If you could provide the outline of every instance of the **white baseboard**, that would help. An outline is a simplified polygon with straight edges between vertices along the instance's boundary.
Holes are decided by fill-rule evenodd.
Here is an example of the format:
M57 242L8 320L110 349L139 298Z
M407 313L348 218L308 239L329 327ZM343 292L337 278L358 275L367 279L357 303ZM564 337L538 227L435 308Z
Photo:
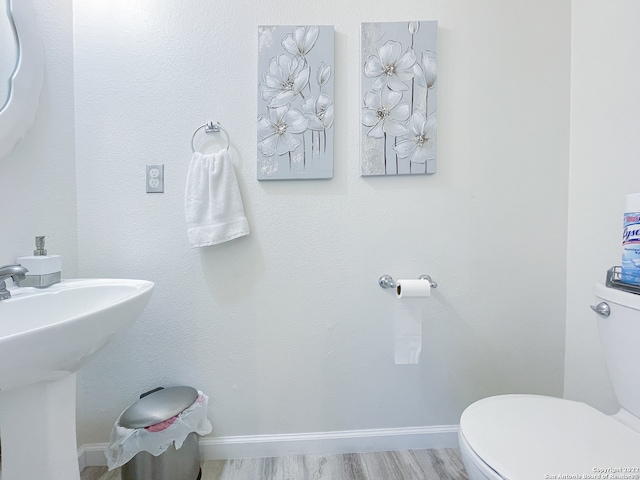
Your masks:
M458 425L442 425L438 426L379 429L270 435L219 437L202 437L199 442L202 460L213 460L237 458L250 458L295 455L353 453L419 449L458 448ZM84 444L78 452L81 469L87 466L103 466L107 464L104 454L109 444Z
M95 444L83 444L78 450L79 467L81 472L86 466L106 466L107 464L105 454L109 444L107 443L97 443Z

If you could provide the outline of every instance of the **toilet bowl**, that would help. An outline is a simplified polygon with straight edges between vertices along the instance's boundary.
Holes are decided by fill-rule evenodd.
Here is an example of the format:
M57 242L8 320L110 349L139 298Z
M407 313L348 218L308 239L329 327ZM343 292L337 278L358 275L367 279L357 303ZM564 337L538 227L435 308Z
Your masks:
M471 480L619 479L640 479L640 349L637 344L640 337L640 296L596 285L596 304L606 303L608 308L601 309L598 320L598 327L607 366L621 409L616 415L609 416L584 403L547 396L514 394L489 397L478 401L466 408L460 419L459 440L462 459Z
M640 433L616 420L583 403L551 397L532 395L502 395L486 398L474 403L464 411L460 421L459 440L462 458L471 480L513 480L565 478L594 478L606 468L636 468L634 478L640 478Z

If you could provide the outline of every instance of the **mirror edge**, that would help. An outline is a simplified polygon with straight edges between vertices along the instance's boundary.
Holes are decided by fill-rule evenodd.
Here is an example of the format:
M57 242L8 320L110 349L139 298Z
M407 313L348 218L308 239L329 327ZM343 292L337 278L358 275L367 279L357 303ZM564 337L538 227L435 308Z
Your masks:
M31 0L9 0L9 8L15 25L19 46L19 58L14 72L11 78L11 90L7 103L0 112L0 160L8 155L13 149L15 145L26 133L34 122L43 81L44 67L44 56L42 44L38 30L36 12Z

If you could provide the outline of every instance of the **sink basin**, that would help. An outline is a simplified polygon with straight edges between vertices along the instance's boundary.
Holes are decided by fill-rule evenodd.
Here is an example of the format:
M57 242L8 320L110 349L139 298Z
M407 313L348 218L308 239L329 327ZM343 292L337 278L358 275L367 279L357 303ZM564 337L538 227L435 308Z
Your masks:
M149 281L118 279L76 279L63 281L45 289L28 287L10 289L13 298L0 302L0 392L44 381L58 380L78 370L91 359L94 354L108 343L112 336L132 324L142 311L149 299L154 283Z
M0 430L2 434L2 457L1 480L37 479L42 480L79 480L75 417L76 373L84 365L117 334L133 323L144 309L151 295L154 284L150 281L118 279L78 279L66 280L46 288L16 287L9 289L13 298L0 301Z

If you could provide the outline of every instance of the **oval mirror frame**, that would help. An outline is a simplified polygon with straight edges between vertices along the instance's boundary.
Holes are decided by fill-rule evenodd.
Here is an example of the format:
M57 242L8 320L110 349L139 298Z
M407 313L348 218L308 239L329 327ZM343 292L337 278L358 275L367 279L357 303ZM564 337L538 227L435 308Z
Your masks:
M44 63L44 57L42 45L37 26L36 12L30 0L8 0L8 8L15 26L18 43L18 59L16 67L10 80L10 93L6 104L0 111L0 160L9 154L17 142L22 138L34 122L43 81Z

